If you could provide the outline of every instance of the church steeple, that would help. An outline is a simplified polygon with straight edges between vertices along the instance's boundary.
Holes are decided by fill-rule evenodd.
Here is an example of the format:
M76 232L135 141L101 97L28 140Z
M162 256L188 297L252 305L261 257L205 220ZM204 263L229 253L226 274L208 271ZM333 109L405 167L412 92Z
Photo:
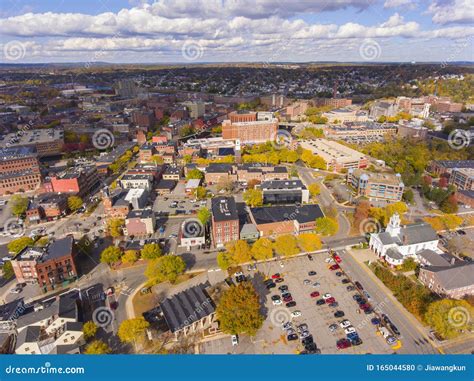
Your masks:
M398 236L400 233L400 217L397 212L391 216L389 223L387 226L386 231L387 232L393 237Z

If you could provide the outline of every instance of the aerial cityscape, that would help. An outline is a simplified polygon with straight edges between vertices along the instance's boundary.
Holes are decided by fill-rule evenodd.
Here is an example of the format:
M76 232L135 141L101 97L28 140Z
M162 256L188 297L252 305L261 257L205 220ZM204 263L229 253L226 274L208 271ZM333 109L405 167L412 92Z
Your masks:
M473 3L465 0L414 2L405 0L367 1L173 1L33 2L14 0L1 5L0 29L0 354L82 354L87 355L140 354L359 355L370 354L451 355L474 354L474 126Z

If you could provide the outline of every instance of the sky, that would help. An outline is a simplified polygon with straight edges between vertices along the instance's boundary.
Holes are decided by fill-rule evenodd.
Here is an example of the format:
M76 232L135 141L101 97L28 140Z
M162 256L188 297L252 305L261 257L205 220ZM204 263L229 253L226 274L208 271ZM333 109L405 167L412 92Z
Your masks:
M474 0L210 0L161 0L155 1L127 0L35 0L0 0L0 54L2 63L95 62L130 63L272 62L338 61L343 62L436 62L474 61Z

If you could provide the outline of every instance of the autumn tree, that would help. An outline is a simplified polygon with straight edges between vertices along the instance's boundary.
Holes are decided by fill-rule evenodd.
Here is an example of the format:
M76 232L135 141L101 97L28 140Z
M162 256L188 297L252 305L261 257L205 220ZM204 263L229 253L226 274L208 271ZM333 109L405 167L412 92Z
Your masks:
M81 197L75 196L71 196L67 198L68 208L73 212L77 211L79 209L83 206L83 201Z
M472 316L474 316L474 309L466 300L461 300L441 299L430 304L425 314L425 320L431 327L445 339L452 339L458 336L463 331L467 330Z
M322 244L320 238L317 234L313 233L301 233L297 238L298 244L302 251L309 252L311 252L319 250L322 248Z
M157 243L151 243L149 244L145 244L141 250L141 258L147 260L151 260L156 259L162 256L163 254L160 245Z
M145 275L150 281L158 283L164 281L168 281L171 283L175 283L179 275L183 274L186 268L186 265L183 259L179 256L170 255L168 256L164 256L154 260L150 261L145 271Z
M292 235L281 235L276 238L274 243L274 247L275 251L278 255L288 257L297 254L299 251L297 243L297 239Z
M263 204L263 198L262 191L259 189L247 189L243 194L243 198L247 205L254 207L262 206Z
M264 260L269 259L273 257L273 243L269 239L264 237L260 237L255 243L253 243L251 250L251 254L254 260Z
M13 214L17 216L18 217L24 214L25 214L29 204L29 201L27 197L23 197L19 195L13 195L10 199L11 210Z
M2 273L2 277L6 280L8 280L12 278L15 275L14 272L11 261L5 261L3 265L4 266L1 266Z
M92 321L87 321L83 326L83 334L85 339L88 340L94 337L95 337L96 334L98 329L97 325Z
M98 355L110 354L112 352L110 348L107 344L100 340L94 340L86 346L86 348L84 352L85 354Z
M115 238L120 237L123 235L123 228L125 223L124 219L117 218L113 218L108 221L108 230L110 235Z
M227 251L233 262L237 264L248 262L252 259L251 250L249 244L243 240L239 240L234 242L230 243L226 246Z
M7 248L9 252L15 255L19 253L25 248L34 244L34 240L32 238L28 237L20 237L8 243Z
M216 316L222 331L229 334L244 334L254 336L261 327L265 318L260 314L260 306L259 297L251 282L242 282L235 286L231 286L230 288L223 292L216 309Z
M197 199L202 200L200 199L205 199L207 195L207 191L206 188L202 187L203 186L199 186L195 189L194 193L195 192L194 194L196 198Z
M336 234L339 228L337 220L333 218L329 217L320 217L322 218L317 218L315 224L315 228L316 232L324 236L330 236Z
M231 255L226 251L224 252L219 252L217 255L217 259L216 257L217 264L221 269L225 271L226 270L235 264L235 263Z
M134 250L127 250L123 255L120 260L124 263L128 264L132 264L136 262L139 258L138 252Z
M120 261L122 254L122 253L121 249L115 246L109 246L102 251L101 256L101 262L104 263L108 264L109 266Z
M149 327L149 323L142 317L134 318L122 321L118 330L118 336L121 342L133 344L136 349L136 345L144 341L146 329Z
M195 168L188 171L186 177L187 180L194 179L198 179L200 180L204 178L204 174L199 170Z
M312 198L314 198L318 195L319 195L321 190L320 185L316 183L313 183L308 186L308 190Z

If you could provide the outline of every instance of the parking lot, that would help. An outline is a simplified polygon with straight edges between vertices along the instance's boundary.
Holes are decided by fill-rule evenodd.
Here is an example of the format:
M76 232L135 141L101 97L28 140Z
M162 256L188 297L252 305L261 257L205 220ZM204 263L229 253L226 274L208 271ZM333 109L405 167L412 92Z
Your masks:
M263 308L262 312L266 317L265 323L254 338L242 337L238 346L232 347L230 337L225 338L204 344L201 349L204 353L253 353L276 354L296 354L304 350L301 340L301 334L299 339L288 341L286 332L282 328L282 322L291 321L296 332L298 325L306 324L309 332L322 354L341 353L355 354L376 353L393 353L394 351L377 332L377 327L370 321L376 316L372 313L366 315L353 298L357 291L347 291L346 287L352 284L341 284L345 276L336 276L336 272L328 269L329 264L325 262L327 254L314 255L312 262L305 256L283 261L281 266L279 261L268 263L259 264L256 271L249 271L245 268L245 274L250 276L263 302ZM336 342L347 337L340 323L347 318L361 340L362 344L343 349L337 349ZM284 303L274 306L271 297L282 293L277 288L285 284L292 298L296 303L295 307L287 308ZM338 307L330 307L326 303L320 306L316 305L316 301L322 298L325 293L330 293L338 303ZM271 278L276 273L280 274L284 281L277 283L275 287L268 290L263 282L265 278ZM337 311L343 311L345 316L337 318L333 315ZM302 316L294 317L290 316L293 311L299 311ZM329 328L333 323L338 327L332 333ZM319 292L320 296L310 297L312 292ZM315 271L316 275L307 275L311 271ZM317 286L312 285L317 282L321 284Z

